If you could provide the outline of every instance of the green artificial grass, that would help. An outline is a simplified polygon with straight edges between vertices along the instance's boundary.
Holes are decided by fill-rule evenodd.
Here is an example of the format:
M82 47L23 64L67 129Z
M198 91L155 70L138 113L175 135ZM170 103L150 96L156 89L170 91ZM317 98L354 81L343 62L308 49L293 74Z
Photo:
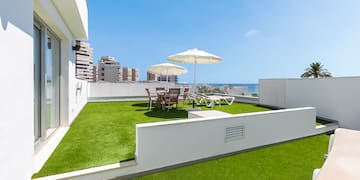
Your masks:
M202 180L213 179L217 179L236 180L240 179L253 180L268 180L272 179L277 180L298 180L311 179L313 170L320 167L323 163L323 156L327 151L329 136L325 135L320 135L312 137L293 141L286 143L271 146L218 159L187 166L161 172L142 177L135 178L135 179L146 180L155 180L198 179Z
M187 119L187 113L182 107L178 111L174 109L169 111L160 110L155 108L151 111L147 110L147 101L138 101L136 102L117 102L95 103L88 103L74 121L66 134L56 149L39 172L33 176L35 178L83 169L114 163L134 158L135 148L135 124L154 122L165 121L179 119ZM264 111L269 109L250 104L235 103L232 105L215 106L213 110L218 110L235 114L242 113ZM202 110L211 110L203 105Z

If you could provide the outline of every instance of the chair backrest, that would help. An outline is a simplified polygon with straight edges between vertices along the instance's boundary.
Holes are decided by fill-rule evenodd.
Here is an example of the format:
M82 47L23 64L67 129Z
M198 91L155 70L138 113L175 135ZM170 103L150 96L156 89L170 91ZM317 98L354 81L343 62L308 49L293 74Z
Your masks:
M180 94L180 88L169 88L169 93L168 91L170 101L178 101L178 98Z
M163 90L165 90L165 87L156 87L156 91Z
M147 94L150 102L151 98L150 92L148 88L146 88L146 89Z
M186 101L186 99L189 94L189 88L187 87L185 88L184 89L183 100Z

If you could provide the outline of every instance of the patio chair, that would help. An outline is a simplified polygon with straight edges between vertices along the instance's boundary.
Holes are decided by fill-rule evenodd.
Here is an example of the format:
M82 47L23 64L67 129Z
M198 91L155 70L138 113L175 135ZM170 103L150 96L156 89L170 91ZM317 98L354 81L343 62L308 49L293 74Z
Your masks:
M156 102L158 100L156 98L152 97L150 92L148 88L146 88L146 90L148 97L149 103L148 101L149 110L152 110L152 106L153 102Z
M164 106L165 102L166 91L164 90L158 90L157 93L157 99L156 101L158 106L161 106L161 109L164 110Z
M176 104L176 109L178 109L178 105L180 92L180 88L169 88L169 92L168 93L166 97L165 95L164 104L165 106L168 110L168 112L171 106L172 108L173 104Z

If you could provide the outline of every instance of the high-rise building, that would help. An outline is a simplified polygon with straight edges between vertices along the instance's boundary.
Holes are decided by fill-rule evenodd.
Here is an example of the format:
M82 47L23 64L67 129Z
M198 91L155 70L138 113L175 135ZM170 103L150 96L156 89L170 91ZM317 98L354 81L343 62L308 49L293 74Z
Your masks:
M80 79L88 80L89 81L93 81L93 56L92 58L93 49L91 48L89 43L83 42L79 42L78 40L77 44L78 42L80 46L79 50L76 50L75 52L76 64L76 77Z
M125 81L131 81L132 73L131 68L125 67L123 68L122 69L122 80Z
M139 70L136 68L132 68L132 73L131 80L134 81L139 81Z
M158 75L148 72L147 73L147 80L150 81L158 81Z
M121 77L120 63L117 61L116 61L114 57L108 56L103 56L99 62L97 66L97 79L103 81L114 82L118 82L123 79Z
M176 75L172 75L168 76L164 75L160 75L157 79L159 80L157 81L165 81L177 83L178 81L178 76Z
M139 79L139 70L135 68L125 67L123 68L122 69L122 80L125 81L138 81Z

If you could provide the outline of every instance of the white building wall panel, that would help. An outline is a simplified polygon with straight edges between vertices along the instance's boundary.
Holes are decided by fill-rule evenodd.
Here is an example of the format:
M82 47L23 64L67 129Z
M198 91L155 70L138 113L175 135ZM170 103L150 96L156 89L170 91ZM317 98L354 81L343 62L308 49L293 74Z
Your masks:
M1 1L0 6L0 59L4 67L13 67L14 63L16 64L16 70L9 68L3 68L0 72L0 80L1 84L0 93L0 142L1 146L0 155L0 179L30 179L32 174L34 143L34 105L33 62L33 1L23 0L13 0L9 1Z
M357 110L360 109L360 98L359 94L360 90L360 77L339 77L335 78L309 79L264 79L260 80L260 103L275 106L290 108L309 106L316 107L317 111L317 115L339 121L339 126L341 127L360 130L360 111ZM280 81L284 83L279 83Z

